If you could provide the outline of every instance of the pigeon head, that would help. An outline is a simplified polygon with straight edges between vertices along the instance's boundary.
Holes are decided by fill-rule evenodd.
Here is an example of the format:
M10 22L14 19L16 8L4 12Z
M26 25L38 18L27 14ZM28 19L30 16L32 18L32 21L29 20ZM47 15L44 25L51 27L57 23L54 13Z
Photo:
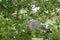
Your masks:
M31 18L29 15L28 20L32 20L32 16Z

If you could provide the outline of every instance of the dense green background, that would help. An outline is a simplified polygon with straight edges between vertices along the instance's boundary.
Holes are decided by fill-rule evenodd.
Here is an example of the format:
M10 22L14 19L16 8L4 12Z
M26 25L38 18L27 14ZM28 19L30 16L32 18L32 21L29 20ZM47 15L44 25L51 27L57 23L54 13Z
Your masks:
M38 38L42 38L43 40L47 39L48 40L60 40L60 2L57 0L0 0L0 40L33 40L31 39L37 37ZM27 24L27 17L31 14L33 13L35 14L31 16L31 17L40 21L43 23L47 26L48 26L48 28L52 30L52 33L49 33L42 30L38 28L34 29L31 33L30 30ZM40 9L36 12L35 13L32 9L33 5L35 5L35 7L40 7Z

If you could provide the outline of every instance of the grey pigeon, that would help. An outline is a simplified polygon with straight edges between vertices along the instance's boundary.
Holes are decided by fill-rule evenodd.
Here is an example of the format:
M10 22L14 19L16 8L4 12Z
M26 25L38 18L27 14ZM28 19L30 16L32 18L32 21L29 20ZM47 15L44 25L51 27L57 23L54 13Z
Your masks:
M28 25L31 30L33 30L35 26L41 28L43 30L48 31L46 32L51 32L50 29L46 28L45 25L40 22L41 21L36 20L29 16L28 19Z

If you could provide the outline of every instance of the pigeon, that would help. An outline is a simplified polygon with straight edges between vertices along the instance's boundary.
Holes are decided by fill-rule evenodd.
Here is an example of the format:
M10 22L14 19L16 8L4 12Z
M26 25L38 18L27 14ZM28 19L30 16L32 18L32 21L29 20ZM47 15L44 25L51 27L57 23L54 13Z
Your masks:
M29 16L27 19L28 22L27 22L30 29L33 30L35 26L41 28L43 30L47 31L48 32L52 32L50 29L46 28L44 24L37 20L36 20Z

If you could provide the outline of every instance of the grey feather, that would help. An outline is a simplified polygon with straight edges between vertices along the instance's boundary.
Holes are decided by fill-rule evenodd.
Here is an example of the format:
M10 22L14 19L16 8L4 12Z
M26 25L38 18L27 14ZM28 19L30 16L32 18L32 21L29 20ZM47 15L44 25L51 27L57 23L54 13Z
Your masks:
M35 21L32 17L28 17L29 26L31 30L34 29L34 25L42 29L42 30L49 31L51 31L49 29L44 26L46 25L43 25L40 21L36 20Z

